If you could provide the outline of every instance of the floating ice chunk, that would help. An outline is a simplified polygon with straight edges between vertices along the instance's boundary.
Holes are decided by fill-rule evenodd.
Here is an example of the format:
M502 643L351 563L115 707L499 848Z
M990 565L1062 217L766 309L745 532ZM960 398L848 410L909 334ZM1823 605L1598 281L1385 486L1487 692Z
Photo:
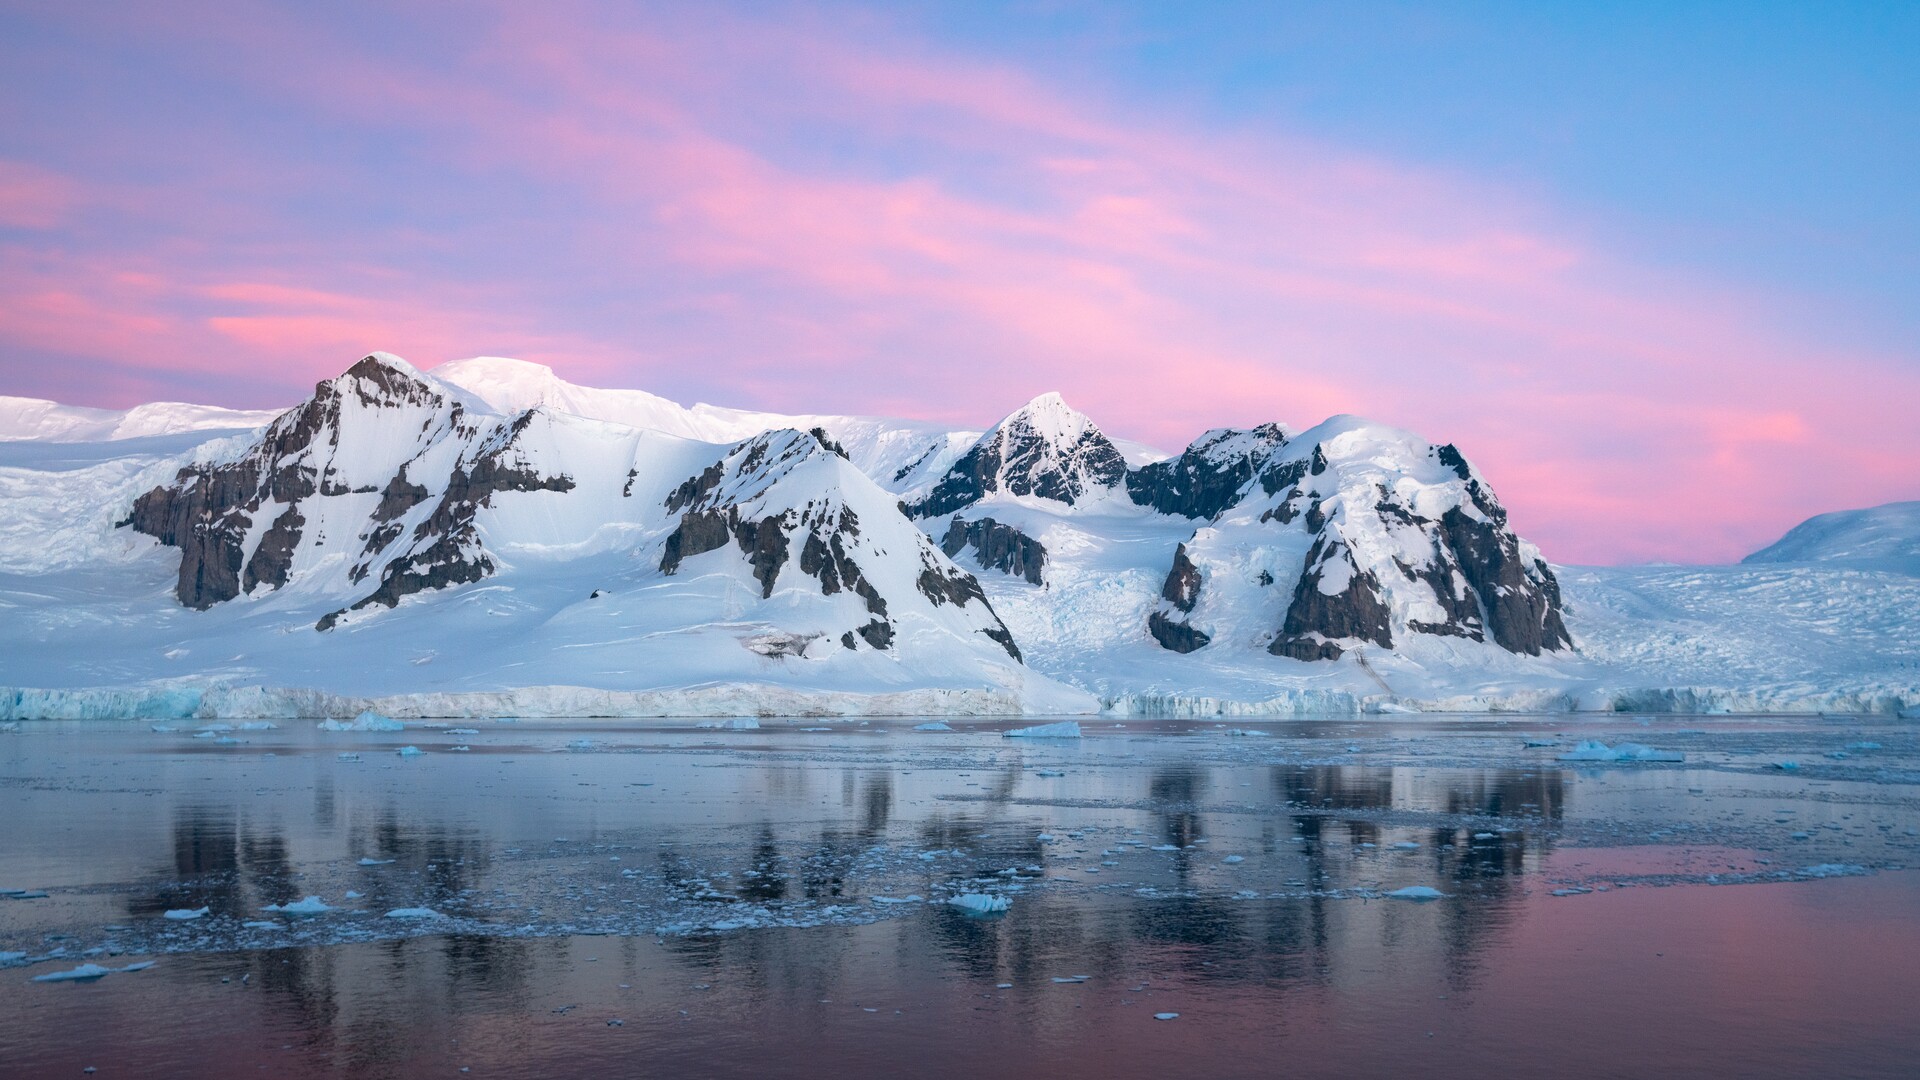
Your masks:
M972 915L986 915L1002 913L1009 909L1010 901L1005 897L979 893L969 893L953 896L946 901L949 905L960 908Z
M1044 778L1057 778L1064 777L1065 773L1059 770L1050 770L1042 769L1036 771L1036 776Z
M1051 981L1056 984L1075 984L1082 983L1089 980L1090 976L1084 975L1076 975L1065 977L1052 977Z
M1554 747L1559 745L1558 740L1548 739L1527 739L1522 741L1525 748L1537 748Z
M761 725L757 719L750 717L737 717L723 720L704 721L699 723L698 727L704 729L743 730L754 730L759 729Z
M871 897L873 903L885 905L894 905L921 902L924 898L918 894L911 894L902 898L882 896Z
M1004 733L1006 737L1046 738L1079 738L1083 736L1078 721L1065 721L1057 723L1048 724L1012 730Z
M950 724L940 721L931 722L915 725L914 730L921 731L954 731Z
M218 733L213 731L201 731L190 736L195 739L214 739Z
M1227 855L1222 861L1227 864L1237 864L1244 861L1244 856L1237 855Z
M1773 767L1782 771L1794 771L1800 768L1799 763L1795 760L1784 760L1773 764Z
M583 738L570 741L567 745L567 749L577 751L590 751L595 749L597 744L592 740Z
M269 721L261 720L242 722L237 729L241 731L259 731L276 729L277 725Z
M116 970L123 972L136 972L146 970L153 967L158 961L148 960L131 963Z
M1036 835L1036 841L1040 843L1050 843L1055 841L1056 837L1052 834L1043 832Z
M401 908L391 909L384 916L391 919L439 919L447 917L431 908L416 907L414 908Z
M150 727L151 731L158 733L173 733L179 729L162 724L155 724Z
M344 895L344 899L351 900L361 898L362 894L356 891L348 890Z
M242 741L229 736L221 736L214 740L215 744L226 746L240 745Z
M1176 1012L1161 1012L1154 1014L1154 1019L1158 1021L1168 1021L1178 1019L1180 1014Z
M344 762L357 762L361 760L360 754L353 752L344 752L337 755L337 760Z
M168 920L179 921L187 921L199 919L210 913L210 907L203 907L196 909L171 909L165 911L163 917Z
M1481 840L1496 839L1498 834L1490 832L1477 832L1471 835L1473 840Z
M470 746L464 745L457 745L450 748L450 752L470 752L471 750Z
M316 915L330 912L336 909L326 904L318 895L280 905L268 905L262 908L264 911L295 915Z
M1860 750L1864 751L1882 749L1881 744L1876 742L1862 741L1847 744L1847 748L1853 750Z
M369 857L363 857L357 861L359 866L368 867L382 865L386 865L396 861L392 859L376 859Z
M1382 895L1388 898L1415 901L1429 901L1442 898L1447 895L1431 887L1425 886L1410 886L1388 892Z
M1167 852L1180 850L1179 845L1169 844L1162 844L1152 846L1151 850Z
M256 929L280 929L282 924L272 921L249 921L242 924L243 928Z
M1684 762L1684 755L1677 752L1657 750L1640 743L1624 742L1611 747L1597 740L1583 740L1571 751L1558 757L1562 761L1632 761L1655 762Z
M0 951L0 968L16 966L23 964L29 955L25 952Z
M476 735L480 733L479 729L465 728L447 728L444 733L450 735L456 735L467 736Z
M86 963L67 971L50 973L33 977L32 981L37 982L91 981L99 979L112 972L112 969L94 963Z
M388 732L404 730L404 726L401 722L367 709L350 722L331 719L323 720L317 725L320 730L334 732Z
M1224 734L1231 737L1270 737L1271 733L1263 730L1234 728L1232 729L1227 729Z
M424 752L420 750L417 746L409 745L400 748L396 751L397 755L403 757L422 756Z
M1393 848L1401 850L1417 850L1420 846L1417 842L1407 841L1402 841L1392 845Z

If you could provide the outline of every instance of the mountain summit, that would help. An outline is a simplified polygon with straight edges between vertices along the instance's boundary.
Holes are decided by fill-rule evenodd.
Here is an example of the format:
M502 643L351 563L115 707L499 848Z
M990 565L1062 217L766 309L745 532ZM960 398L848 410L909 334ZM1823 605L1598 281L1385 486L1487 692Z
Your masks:
M1058 393L1047 393L1033 399L979 438L923 498L904 506L911 517L926 518L948 515L995 493L1042 498L1071 506L1097 492L1111 489L1125 480L1128 463L1112 442L1086 415L1070 407Z

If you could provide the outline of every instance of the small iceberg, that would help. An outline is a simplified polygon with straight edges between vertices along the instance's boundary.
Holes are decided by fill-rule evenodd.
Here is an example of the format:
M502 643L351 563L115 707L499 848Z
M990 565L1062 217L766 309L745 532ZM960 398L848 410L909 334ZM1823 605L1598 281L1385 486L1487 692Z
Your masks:
M1271 732L1253 729L1231 728L1223 732L1228 737L1271 737Z
M357 861L359 866L366 867L391 864L396 860L392 859L376 859L369 857L363 857Z
M1676 752L1658 750L1639 743L1623 742L1612 747L1595 740L1586 740L1581 742L1570 752L1560 755L1558 760L1573 762L1589 761L1608 762L1629 761L1652 762L1684 762L1684 755Z
M391 909L384 916L391 919L439 919L447 917L431 908L417 907L415 908L401 908Z
M738 730L755 730L761 727L757 719L750 717L738 717L722 720L704 721L696 725L702 729Z
M366 709L350 722L330 719L321 721L318 726L319 730L334 732L389 732L405 730L401 722Z
M920 731L953 731L952 726L940 720L916 725L913 730Z
M1081 728L1077 721L1066 721L1012 730L1004 733L1006 737L1045 738L1082 738Z
M1425 886L1410 886L1382 894L1388 898L1412 901L1429 901L1443 898L1447 895L1433 888Z
M470 736L480 734L479 729L467 728L449 728L444 731L444 734L453 735Z
M1179 1018L1180 1014L1176 1012L1161 1012L1154 1014L1154 1019L1160 1021L1171 1021Z
M961 909L971 915L982 916L1003 913L1009 909L1010 901L1005 897L979 893L969 893L954 896L947 900L947 904Z
M425 753L416 746L410 745L399 748L396 752L398 756L405 757L421 756Z
M144 970L155 965L153 961L143 961L120 968L112 968L93 963L85 963L67 971L50 973L34 977L31 981L47 983L58 982L87 982L94 981L116 972L128 972Z
M262 908L263 911L294 915L315 915L324 914L336 910L317 896L308 896L301 900L293 901L280 905L268 905Z
M177 921L188 921L200 919L210 913L210 907L203 907L196 909L171 909L164 912L163 917L168 920Z

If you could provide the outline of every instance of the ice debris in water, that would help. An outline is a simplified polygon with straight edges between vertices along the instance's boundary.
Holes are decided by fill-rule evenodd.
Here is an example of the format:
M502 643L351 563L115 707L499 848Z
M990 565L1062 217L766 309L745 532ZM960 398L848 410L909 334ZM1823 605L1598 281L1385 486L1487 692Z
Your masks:
M244 722L237 726L239 731L259 731L276 729L277 725L270 721L257 720Z
M923 731L950 731L954 730L949 724L939 721L929 722L915 725L914 730Z
M1264 730L1232 728L1226 730L1223 734L1233 737L1266 737L1272 734Z
M1428 901L1442 898L1447 895L1429 886L1410 886L1385 893L1384 897L1414 901Z
M114 972L135 972L145 970L154 966L155 961L141 961L118 968L112 968L92 963L85 963L71 970L51 973L33 977L32 982L94 981Z
M1161 1021L1169 1021L1179 1018L1180 1014L1176 1012L1161 1012L1154 1014L1154 1019Z
M737 717L723 720L707 721L699 723L698 727L704 729L745 730L752 730L759 729L760 725L757 719L750 717Z
M404 730L404 726L401 722L367 709L350 722L331 719L323 720L318 724L319 730L335 732L388 732Z
M448 735L459 735L468 736L480 734L479 729L465 728L447 728L444 733Z
M979 893L968 893L954 896L947 901L949 905L960 908L972 915L986 915L1006 912L1010 906L1010 901L1005 897Z
M1045 778L1057 778L1064 777L1065 773L1059 770L1053 770L1041 769L1036 771L1037 776Z
M1237 864L1244 861L1244 856L1237 855L1229 855L1224 858L1222 862L1229 864Z
M404 757L421 756L424 752L420 750L417 746L409 745L400 748L396 753L400 756Z
M1005 737L1051 738L1079 738L1083 735L1077 721L1060 722L1012 730L1005 733Z
M390 864L396 860L390 859L376 859L369 857L363 857L358 860L358 865L366 867Z
M335 910L316 895L310 895L301 900L279 905L268 905L262 908L264 911L298 915L314 915L323 914Z
M179 921L187 921L199 919L210 913L210 907L202 907L197 909L174 909L166 910L163 917L168 920Z
M398 908L389 910L384 917L394 919L435 919L446 918L443 914L429 908L417 907L415 908Z
M1684 761L1684 755L1677 752L1656 750L1643 744L1628 742L1623 742L1611 747L1597 740L1583 740L1571 751L1558 757L1562 761L1618 761L1679 762Z

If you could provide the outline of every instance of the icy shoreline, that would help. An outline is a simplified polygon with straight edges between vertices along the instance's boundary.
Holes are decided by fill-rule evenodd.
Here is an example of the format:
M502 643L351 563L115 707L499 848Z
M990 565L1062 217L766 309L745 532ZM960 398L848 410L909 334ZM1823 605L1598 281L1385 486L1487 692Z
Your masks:
M349 719L367 710L402 719L556 718L873 717L944 716L994 717L1099 715L1159 719L1292 718L1410 714L1520 713L1649 713L1673 715L1810 715L1829 713L1920 717L1920 689L1872 689L1817 691L1802 686L1740 690L1713 687L1603 688L1576 691L1528 688L1426 699L1315 689L1284 689L1259 700L1149 692L1087 695L1077 704L1052 695L1043 703L1008 690L932 688L880 693L811 690L745 683L690 688L634 691L565 686L375 696L339 694L314 689L249 686L163 686L54 689L0 687L0 720L168 720Z

